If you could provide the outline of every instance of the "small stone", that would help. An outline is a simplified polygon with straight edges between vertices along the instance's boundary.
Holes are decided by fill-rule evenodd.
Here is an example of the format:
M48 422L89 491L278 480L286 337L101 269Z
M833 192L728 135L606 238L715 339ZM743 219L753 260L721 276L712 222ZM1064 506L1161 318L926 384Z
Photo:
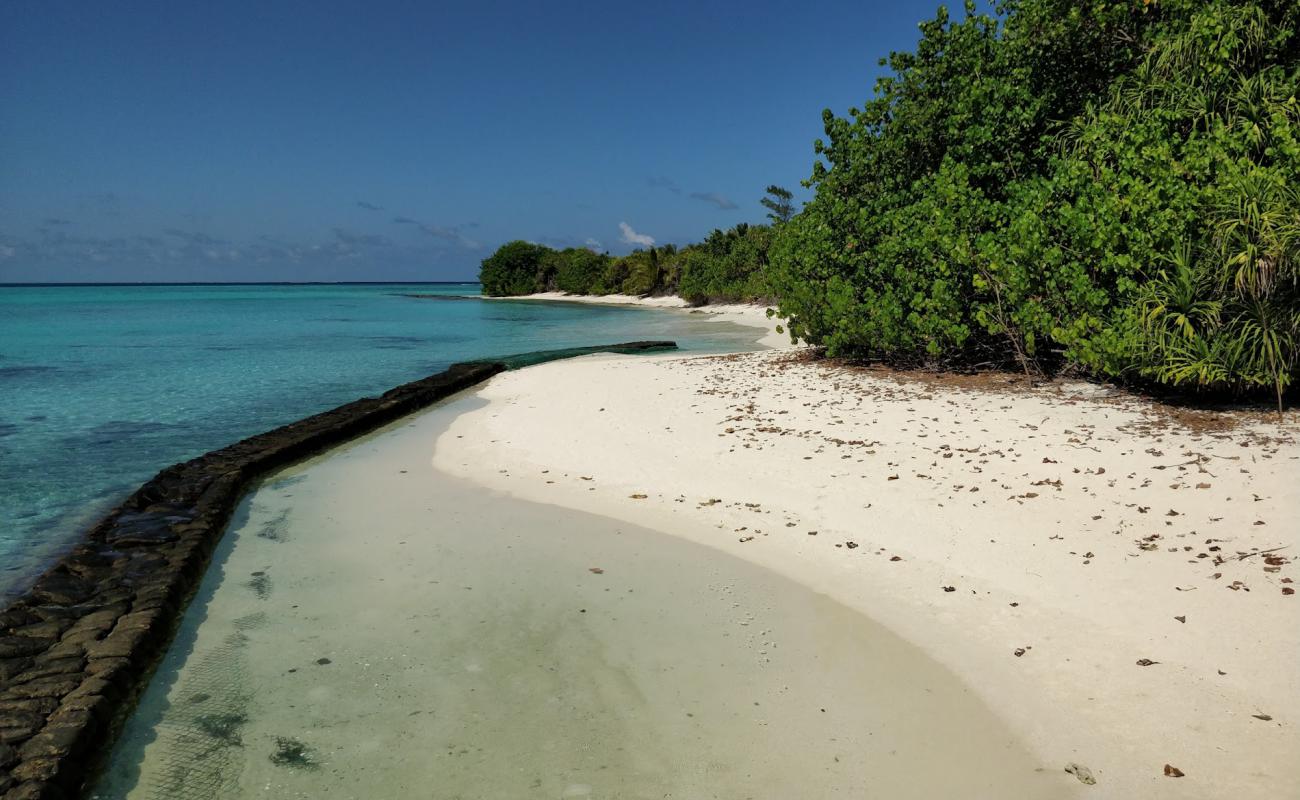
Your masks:
M50 757L27 760L23 761L14 767L11 773L15 778L24 781L50 782L58 775L60 763L58 759ZM49 796L43 794L33 796L44 798ZM12 797L12 793L5 799Z
M284 737L276 737L276 750L268 757L275 765L301 769L314 770L319 767L313 752L307 745L295 739Z
M130 666L130 660L123 657L106 657L91 659L86 665L85 673L89 675L107 679Z
M81 672L83 665L82 658L56 658L48 659L38 658L31 668L13 678L12 683L19 684L38 679Z
M53 712L59 706L59 700L51 697L12 699L0 700L0 716L6 713L22 712L35 714L43 717Z
M39 698L44 697L60 697L67 694L77 688L82 679L80 675L68 676L61 675L38 679L8 688L5 692L5 699Z
M30 610L22 608L12 608L0 612L0 629L6 629L23 626L40 620L40 617L35 614Z
M66 725L68 726L49 726L31 738L18 749L23 760L62 758L72 753L84 731L83 727Z
M175 541L180 537L173 531L168 517L152 514L124 514L119 517L114 526L105 536L105 541L115 547L147 546L167 543Z
M62 725L81 725L88 724L90 718L110 710L110 704L107 697L97 694L70 696L49 716L48 723Z
M1098 783L1088 767L1072 762L1065 766L1065 772L1073 775L1082 783L1086 785L1094 785Z
M0 726L0 744L16 745L26 740L36 733L40 727L36 725L31 726L17 727L8 727Z
M57 640L50 638L38 638L22 636L5 636L0 638L0 659L9 659L33 655L43 652Z
M15 658L0 658L0 684L5 684L15 676L29 669L34 662L30 657L17 657Z
M69 621L47 620L15 628L11 631L14 635L45 640L57 640L69 626Z
M45 574L31 591L30 597L40 603L56 605L73 605L81 602L92 594L92 585L84 580L65 572L53 572Z

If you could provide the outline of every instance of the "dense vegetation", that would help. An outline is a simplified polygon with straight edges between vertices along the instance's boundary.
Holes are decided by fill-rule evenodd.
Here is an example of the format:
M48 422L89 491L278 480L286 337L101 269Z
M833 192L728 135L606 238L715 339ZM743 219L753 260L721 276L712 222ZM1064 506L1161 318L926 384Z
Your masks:
M703 242L678 249L674 245L638 250L624 257L615 257L583 248L554 249L523 241L508 242L482 262L480 277L485 295L516 295L555 290L576 294L679 295L693 303L758 301L768 298L767 263L773 236L772 227L741 224L726 231L716 230Z
M1113 379L1148 381L1194 389L1267 392L1279 399L1296 378L1300 333L1300 110L1297 100L1300 5L1296 0L1150 0L1144 3L1091 0L1020 0L1001 4L997 18L973 13L957 24L943 12L924 25L916 52L891 54L892 75L877 82L874 97L843 119L824 111L826 138L816 143L812 202L781 228L772 249L770 279L792 333L841 354L936 364L1013 363L1038 374L1070 368Z
M507 294L555 288L582 293L679 293L695 302L775 298L791 332L838 355L942 366L1015 365L1033 375L1072 370L1112 380L1283 397L1300 371L1300 0L1006 0L994 16L977 14L969 1L961 23L943 11L922 25L918 48L881 60L890 70L866 103L843 118L824 111L825 138L814 143L813 200L796 213L790 193L773 185L763 201L772 224L716 231L697 246L643 250L622 258L513 242L484 263L485 292Z

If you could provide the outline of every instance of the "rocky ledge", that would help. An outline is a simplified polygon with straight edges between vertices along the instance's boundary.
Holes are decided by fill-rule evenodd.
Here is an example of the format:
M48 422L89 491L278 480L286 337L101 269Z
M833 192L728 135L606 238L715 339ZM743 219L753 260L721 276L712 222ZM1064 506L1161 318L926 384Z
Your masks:
M252 437L166 469L147 482L87 531L82 542L39 578L30 590L0 612L0 796L5 800L44 800L78 797L93 766L103 756L174 631L180 615L201 580L212 551L249 482L270 471L356 437L481 382L513 365L511 359L456 364L443 372ZM675 348L673 342L637 342L554 352L556 358L605 351L631 353ZM547 360L535 353L526 363Z

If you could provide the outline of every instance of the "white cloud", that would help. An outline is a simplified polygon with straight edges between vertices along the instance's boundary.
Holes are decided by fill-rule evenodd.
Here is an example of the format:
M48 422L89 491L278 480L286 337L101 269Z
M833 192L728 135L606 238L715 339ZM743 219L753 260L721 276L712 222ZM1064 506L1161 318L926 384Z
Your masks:
M589 249L595 252L601 252L604 248L603 244L595 238L590 237L585 240L585 246Z
M655 239L649 235L637 233L627 222L620 222L619 227L621 231L621 241L628 244L640 245L646 247L652 247L655 243Z

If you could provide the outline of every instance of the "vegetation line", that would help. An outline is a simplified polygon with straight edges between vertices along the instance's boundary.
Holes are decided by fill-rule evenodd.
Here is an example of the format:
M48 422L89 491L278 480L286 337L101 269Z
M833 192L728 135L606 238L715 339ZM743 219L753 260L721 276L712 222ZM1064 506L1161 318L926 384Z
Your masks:
M871 99L842 117L823 111L825 137L814 143L813 199L796 214L788 192L772 186L765 202L772 224L716 231L700 244L638 251L622 258L513 241L482 263L485 294L518 294L553 288L575 293L678 293L692 302L773 298L791 333L836 355L941 367L991 363L1042 376L1067 371L1120 382L1267 398L1281 408L1300 368L1300 4L1293 0L1004 0L993 14L979 14L969 0L960 23L943 10L924 24L916 51L891 53Z

